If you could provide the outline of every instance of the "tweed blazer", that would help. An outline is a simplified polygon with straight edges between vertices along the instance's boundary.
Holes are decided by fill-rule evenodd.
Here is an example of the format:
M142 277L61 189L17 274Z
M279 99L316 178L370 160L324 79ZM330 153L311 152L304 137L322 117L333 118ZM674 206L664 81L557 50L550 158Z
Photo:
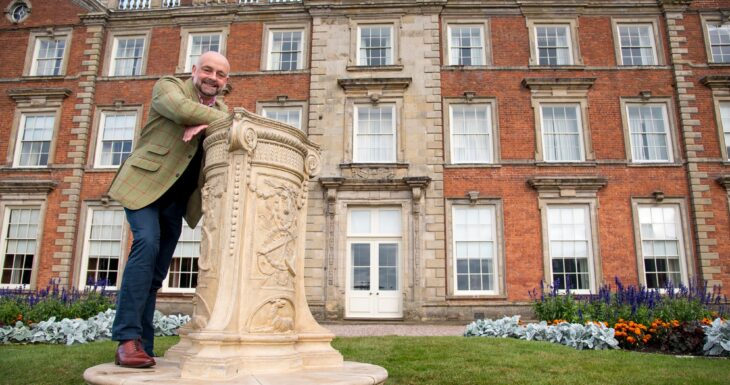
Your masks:
M109 196L127 208L134 210L142 208L152 203L162 196L177 180L188 166L198 148L201 135L197 135L187 143L182 140L185 127L203 124L217 124L229 118L226 107L218 97L214 107L208 107L200 103L197 91L191 79L185 81L169 76L158 80L153 88L152 99L147 121L141 132L138 140L132 153L120 167L109 189ZM203 177L201 181L189 198L185 220L193 228L201 217L201 205L200 190Z

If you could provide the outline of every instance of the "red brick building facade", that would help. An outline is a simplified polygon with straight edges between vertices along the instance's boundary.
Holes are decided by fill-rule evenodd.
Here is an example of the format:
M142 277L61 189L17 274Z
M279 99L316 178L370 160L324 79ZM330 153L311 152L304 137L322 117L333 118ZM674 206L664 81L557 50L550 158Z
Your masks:
M52 278L67 286L82 287L91 280L106 279L111 289L119 282L130 241L121 207L104 195L117 166L128 154L146 117L152 85L164 74L186 76L197 55L206 50L222 51L231 61L230 91L225 102L298 126L322 146L324 167L310 196L305 280L313 312L323 318L466 319L519 312L531 289L558 278L580 292L590 293L617 277L625 283L656 287L699 279L728 288L730 281L730 1L547 1L385 0L366 5L346 0L257 0L211 2L192 0L2 0L0 43L6 48L0 83L0 213L2 220L0 287L42 288ZM186 311L194 287L200 230L184 232L162 302Z

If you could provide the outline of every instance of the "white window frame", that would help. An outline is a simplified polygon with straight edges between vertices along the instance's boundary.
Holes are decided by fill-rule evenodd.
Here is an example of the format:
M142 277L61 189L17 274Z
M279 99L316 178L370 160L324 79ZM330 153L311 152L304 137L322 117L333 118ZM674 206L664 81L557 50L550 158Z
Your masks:
M397 122L398 118L396 104L392 103L382 103L375 106L371 105L359 104L354 104L353 115L353 163L393 163L397 162L398 145L397 130ZM390 108L392 115L391 127L392 143L392 152L390 158L383 160L362 160L358 150L359 122L358 116L360 108Z
M546 162L555 163L574 163L585 162L586 158L586 154L582 112L582 108L580 103L573 103L543 102L539 104L540 122L539 127L542 147L542 160ZM545 129L546 123L544 112L544 107L573 107L576 113L577 123L577 130L579 149L579 155L578 159L547 159L548 150L548 146Z
M14 201L0 204L2 223L0 238L0 288L19 288L28 289L36 286L36 282L37 268L39 263L41 247L43 237L42 237L44 225L45 205L40 202L18 202ZM7 246L8 246L7 237L9 229L10 214L12 210L21 210L23 209L31 209L39 211L37 228L36 231L35 243L36 248L33 255L33 259L30 274L29 283L25 284L21 283L2 283L2 277L4 274L4 269Z
M100 112L98 127L97 138L95 146L94 163L94 168L99 168L114 169L118 168L121 164L117 165L102 165L101 161L103 154L103 138L106 127L106 118L112 116L132 116L134 123L131 141L132 141L132 147L129 154L131 155L131 152L134 148L136 140L136 133L138 132L139 118L137 111L132 110L120 111L105 110Z
M495 137L493 127L493 123L495 119L492 109L494 103L472 103L468 104L464 103L451 103L449 106L449 126L450 134L449 138L450 144L450 155L451 163L456 164L493 164L495 157L495 145L494 147ZM458 106L462 106L485 107L486 115L485 121L487 126L483 133L470 135L468 136L482 135L486 135L488 139L487 155L473 161L465 160L458 160L455 150L455 130L454 125L456 121L454 117L454 108Z
M395 58L396 53L395 46L395 34L394 25L387 23L377 24L358 24L357 29L356 65L363 67L378 67L391 66L396 63ZM368 55L363 56L361 52L362 46L362 28L386 28L389 30L390 38L390 47L386 46L386 53L389 48L390 52L389 61L386 54L386 63L373 65L367 63Z
M105 290L117 290L121 285L124 266L126 263L127 242L128 236L127 225L124 212L122 207L118 205L111 206L103 206L95 204L86 206L86 211L82 246L78 278L78 287L80 291L87 287L89 258L91 235L91 227L93 223L93 215L95 211L113 211L121 213L122 218L121 223L121 232L119 240L119 256L117 264L116 286L106 286Z
M192 62L190 57L192 49L192 40L194 36L207 35L219 35L219 51L222 55L226 55L226 48L229 31L228 25L223 27L199 28L183 28L181 31L181 46L178 64L176 71L178 73L190 73L192 69L192 65L197 63Z
M54 110L52 111L44 110L34 111L31 110L27 111L21 111L18 124L17 135L15 138L15 144L13 156L13 168L47 168L53 164L53 160L57 128L59 124L58 119L58 111ZM53 127L51 127L51 139L48 141L49 143L48 159L46 164L42 165L21 165L20 160L23 148L23 137L26 129L25 125L29 116L49 116L53 117Z
M162 284L161 291L167 293L195 293L196 287L188 288L170 287L170 281L171 277L174 273L173 268L176 258L191 258L195 266L194 271L190 273L199 277L199 269L197 266L200 256L200 245L202 238L202 223L199 222L194 230L189 228L186 223L182 223L182 231L174 252L173 255L168 273ZM197 243L198 245L198 255L193 257L187 256L178 257L178 248L182 242ZM187 235L191 235L201 237L198 239L184 239Z
M107 69L106 74L111 77L128 77L141 76L146 73L147 60L149 47L149 32L138 34L124 34L111 32L113 34L110 38L110 43L107 49L109 50ZM142 55L140 59L138 73L134 73L129 75L115 75L118 56L117 58L119 40L139 39L143 39Z
M31 32L29 40L28 49L26 55L26 65L24 71L24 76L43 77L60 77L66 74L69 59L69 55L72 38L72 33L71 29L60 29L56 30ZM64 40L64 50L59 67L59 73L54 75L49 75L37 74L38 68L38 56L40 48L40 41L49 39L54 40Z
M685 286L689 286L689 277L693 276L694 272L694 267L690 261L692 261L691 247L689 243L689 230L687 226L688 221L685 201L678 198L665 198L662 202L658 202L654 199L648 198L636 198L632 200L632 211L634 219L635 248L637 259L637 269L639 277L639 283L645 286L647 285L642 237L640 217L639 212L640 208L672 207L678 221L675 225L675 233L678 237L677 241L678 245L680 275L682 282ZM680 284L675 281L674 286L676 287Z
M577 23L577 19L533 19L527 18L526 23L529 31L530 53L530 66L548 67L583 66L583 61L580 52L577 33L578 29ZM540 59L537 35L537 27L564 27L568 35L568 44L569 62L562 64L540 64L539 57Z
M719 138L720 146L722 157L725 162L730 162L730 98L715 98L715 105ZM723 115L723 110L726 113Z
M282 106L278 107L268 106L264 106L261 110L261 115L268 118L290 125L302 131L302 108L298 106ZM269 113L274 111L279 112L287 112L296 111L299 115L296 123L294 124L288 123L288 121L284 121L279 119L275 117L268 116Z
M656 20L652 19L648 20L639 19L625 20L617 20L613 19L614 33L614 39L616 47L617 64L620 66L632 67L653 66L662 65L663 63L659 54L659 49L660 41L658 34L658 29ZM620 30L621 27L628 27L649 27L649 37L651 40L651 47L653 63L647 64L624 64L623 48Z
M672 116L668 100L664 99L647 100L625 99L622 98L621 103L622 110L627 156L631 164L673 164L678 157L677 150L678 146L674 132L675 125ZM661 106L666 130L665 134L666 138L668 160L651 160L635 159L633 150L634 146L634 142L629 117L629 107L633 106Z
M712 65L725 66L730 65L730 57L728 61L720 62L714 60L714 56L712 52L712 45L710 37L710 32L709 30L711 26L716 27L726 28L730 28L730 24L726 23L723 24L723 19L722 15L708 15L702 15L702 23L703 33L705 41L705 46L707 58L707 63Z
M492 295L498 295L501 291L501 283L499 266L501 247L499 232L500 224L497 219L497 205L493 204L466 205L462 204L455 204L451 206L451 224L452 238L451 236L453 293L455 296ZM492 290L469 290L459 289L459 277L458 264L459 260L457 252L459 242L492 242L491 268L492 274ZM487 210L486 214L490 216L491 222L491 230L490 232L491 240L485 241L468 240L464 241L458 241L457 231L456 214L457 210ZM488 258L479 258L483 260Z
M350 260L347 264L349 267L346 274L346 287L352 290L352 256L350 251L352 243L367 243L372 246L375 245L376 247L382 243L395 243L397 246L397 270L401 273L396 276L398 281L396 291L402 291L405 289L403 282L404 243L403 208L399 206L349 206L347 209L347 239L346 243L347 251ZM399 213L398 232L385 232L371 231L374 229L380 229L379 216L377 214L382 211L396 211ZM362 233L357 233L353 231L352 220L352 213L356 211L366 211L370 213L370 232Z
M551 233L553 229L549 221L550 211L554 209L580 209L584 212L585 236L588 270L589 281L587 289L570 289L571 292L577 294L589 294L595 292L597 285L597 281L595 263L596 265L595 248L593 241L595 238L595 228L591 216L591 208L589 203L550 202L545 205L543 224L545 243L544 249L546 250L546 275L548 278L547 282L553 283L554 279L553 262L556 258L552 255L552 242L557 241L552 238ZM559 292L567 292L567 289L560 289ZM565 288L566 282L562 282ZM570 258L558 258L561 259L572 259Z
M446 27L447 31L446 35L447 41L446 54L445 56L450 66L487 66L487 56L488 46L486 42L487 38L486 29L486 22L481 23L448 23ZM453 28L478 28L479 30L481 42L481 55L478 56L482 63L476 64L460 64L458 57L455 63L452 52L455 47L452 46Z
M303 63L304 59L304 29L272 29L267 32L269 33L268 40L268 46L266 51L267 55L267 62L268 64L266 69L270 71L294 71L303 69L304 67ZM299 49L296 55L296 67L291 69L275 68L273 59L274 49L273 45L275 39L273 35L277 33L299 33ZM280 68L282 62L280 60Z

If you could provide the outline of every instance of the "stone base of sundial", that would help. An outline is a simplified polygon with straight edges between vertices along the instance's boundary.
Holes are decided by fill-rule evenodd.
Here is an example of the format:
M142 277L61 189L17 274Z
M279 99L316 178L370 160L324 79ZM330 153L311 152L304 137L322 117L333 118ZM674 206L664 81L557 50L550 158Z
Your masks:
M264 374L246 374L229 379L217 379L213 380L181 378L181 371L178 363L162 358L156 358L157 363L153 368L139 369L124 368L111 363L103 364L89 368L84 373L84 379L88 384L101 385L188 385L313 385L372 385L383 384L387 378L387 372L384 368L369 364L353 362L345 362L341 367L322 369L308 369L291 372Z

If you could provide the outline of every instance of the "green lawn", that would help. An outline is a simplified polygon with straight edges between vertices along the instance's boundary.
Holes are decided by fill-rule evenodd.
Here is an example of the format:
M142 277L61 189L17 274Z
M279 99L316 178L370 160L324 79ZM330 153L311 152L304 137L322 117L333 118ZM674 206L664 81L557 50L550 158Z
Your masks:
M730 384L730 359L694 357L679 357L621 351L577 351L567 347L546 343L509 339L447 337L388 337L339 338L334 341L334 347L341 351L347 360L372 363L385 367L389 373L388 385L495 384L690 384ZM85 368L112 360L115 343L107 341L73 346L51 345L0 345L0 384L19 384L50 385L83 384L82 375ZM157 351L162 352L178 341L176 336L157 339Z

